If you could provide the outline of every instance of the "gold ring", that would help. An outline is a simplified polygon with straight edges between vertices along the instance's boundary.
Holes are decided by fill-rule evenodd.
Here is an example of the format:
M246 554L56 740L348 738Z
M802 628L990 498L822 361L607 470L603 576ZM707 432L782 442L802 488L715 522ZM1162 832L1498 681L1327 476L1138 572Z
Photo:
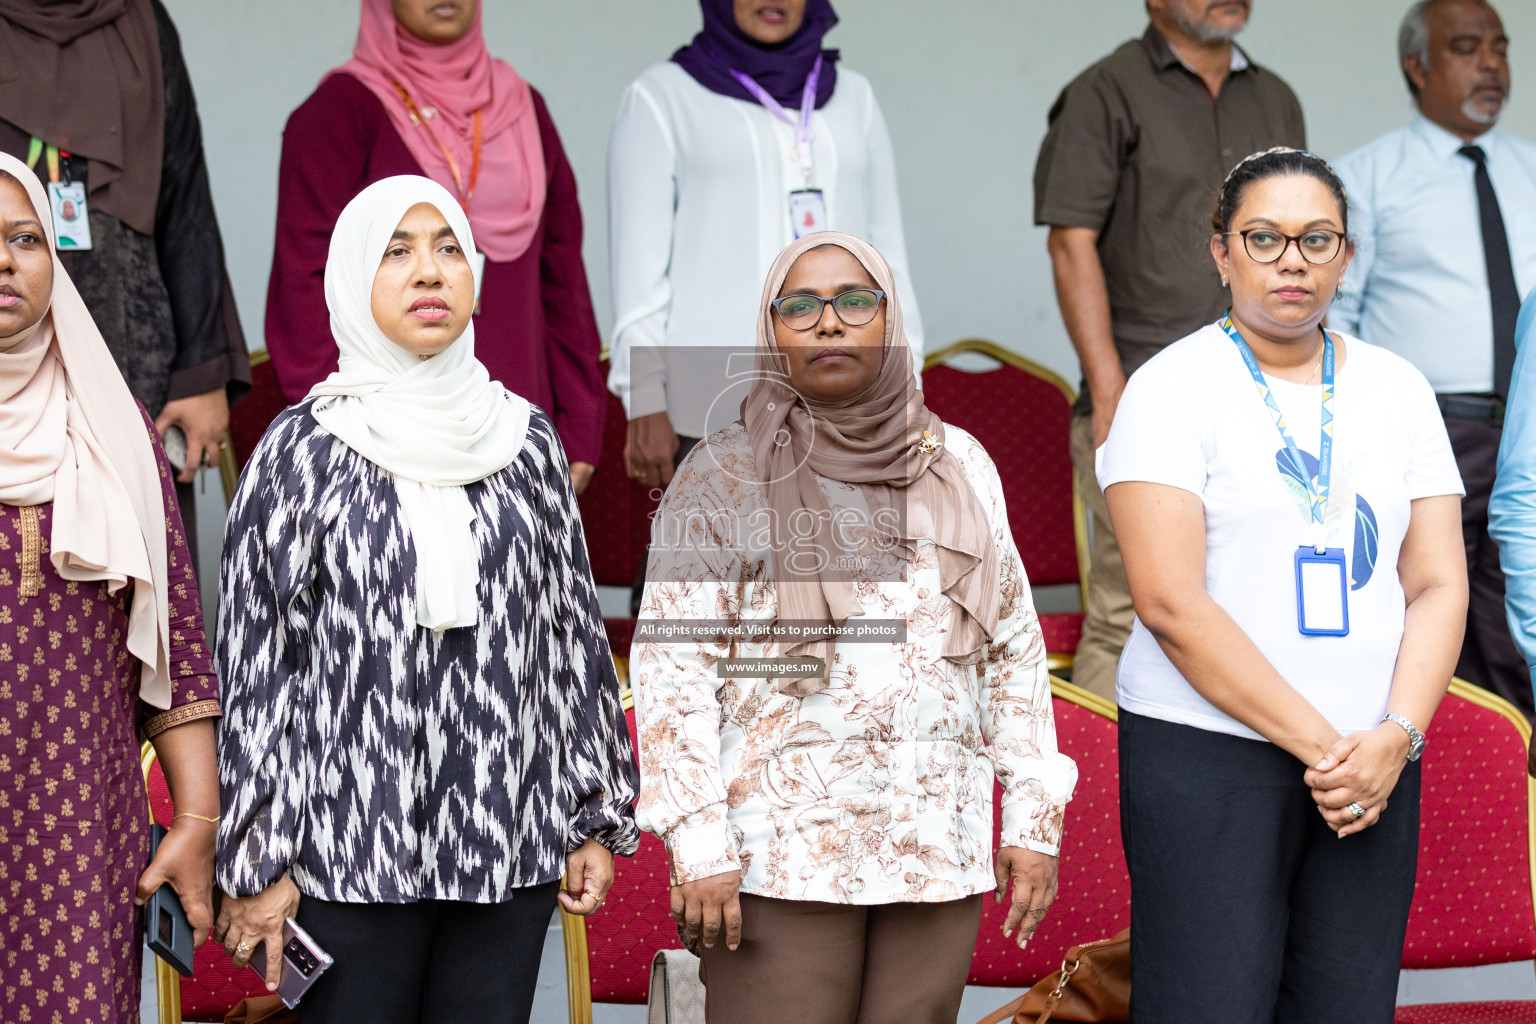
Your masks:
M249 952L251 948L248 943L243 940L236 946L236 951L237 955L244 955Z

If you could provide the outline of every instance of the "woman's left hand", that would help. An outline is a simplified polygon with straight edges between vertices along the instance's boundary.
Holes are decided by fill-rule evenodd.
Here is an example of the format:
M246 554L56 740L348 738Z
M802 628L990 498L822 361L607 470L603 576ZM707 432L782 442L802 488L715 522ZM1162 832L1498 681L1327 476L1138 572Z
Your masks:
M996 901L1001 902L1011 886L1012 902L1003 927L1004 937L1011 937L1018 930L1017 945L1022 949L1034 933L1057 896L1059 858L1016 847L1001 847L995 859Z
M138 881L135 904L140 906L163 885L169 883L181 903L193 931L194 948L202 944L213 922L212 892L217 824L188 817L176 821L161 840L154 858Z
M1329 826L1342 837L1362 831L1377 822L1407 761L1409 742L1406 731L1395 723L1387 722L1374 729L1347 735L1334 744L1319 763L1305 773L1304 779ZM1349 807L1352 802L1364 808L1366 813L1357 817Z
M590 916L600 908L614 879L614 855L596 840L589 838L574 852L566 855L566 887L558 895L559 903L566 912L579 916Z

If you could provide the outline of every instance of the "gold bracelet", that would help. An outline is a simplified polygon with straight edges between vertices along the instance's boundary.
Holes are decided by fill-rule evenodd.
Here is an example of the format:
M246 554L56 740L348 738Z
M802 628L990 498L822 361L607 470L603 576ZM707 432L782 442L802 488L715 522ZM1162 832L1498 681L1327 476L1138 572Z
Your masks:
M210 817L197 814L190 812L181 812L173 815L173 822L184 817L189 817L198 820L210 823L217 823L220 819L221 815Z

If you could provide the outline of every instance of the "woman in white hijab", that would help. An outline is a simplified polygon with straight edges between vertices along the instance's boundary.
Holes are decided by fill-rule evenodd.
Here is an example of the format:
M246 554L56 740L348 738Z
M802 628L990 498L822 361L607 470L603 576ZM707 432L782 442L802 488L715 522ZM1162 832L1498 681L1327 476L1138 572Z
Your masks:
M636 769L589 568L566 459L549 418L492 380L474 354L475 253L469 223L449 192L427 178L400 175L368 186L344 209L333 234L324 282L340 369L274 422L244 472L227 524L217 658L228 682L219 771L226 807L217 876L226 898L214 934L241 964L259 942L278 948L284 919L291 915L336 962L304 998L305 1021L528 1020L543 939L562 872L570 879L558 902L574 914L596 911L613 877L613 854L634 852ZM268 986L278 981L278 958L268 957Z

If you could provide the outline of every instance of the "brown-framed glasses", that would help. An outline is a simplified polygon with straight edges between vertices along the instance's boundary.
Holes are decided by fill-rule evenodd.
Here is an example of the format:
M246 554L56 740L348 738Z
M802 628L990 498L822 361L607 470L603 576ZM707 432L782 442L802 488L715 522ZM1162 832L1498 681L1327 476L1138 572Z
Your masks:
M821 320L826 305L831 304L840 321L849 326L865 326L875 318L885 293L877 289L852 289L829 298L807 293L795 293L773 300L772 304L781 320L787 328L797 331L809 330Z
M1299 235L1287 235L1274 229L1261 227L1223 233L1228 236L1235 234L1242 237L1245 250L1251 259L1262 264L1273 263L1281 259L1287 248L1294 242L1304 261L1315 265L1327 265L1341 252L1344 236L1341 232L1319 228L1309 230Z

